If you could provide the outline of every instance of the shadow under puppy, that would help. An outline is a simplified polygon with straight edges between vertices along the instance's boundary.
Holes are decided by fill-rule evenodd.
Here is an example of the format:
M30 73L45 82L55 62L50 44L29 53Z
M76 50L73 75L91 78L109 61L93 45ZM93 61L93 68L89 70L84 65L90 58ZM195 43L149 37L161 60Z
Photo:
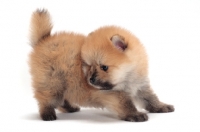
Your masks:
M147 115L143 113L137 111L130 98L127 92L123 91L105 90L101 90L94 88L94 86L89 85L83 71L87 72L86 69L93 68L89 66L85 69L85 66L82 70L82 66L86 63L82 63L81 50L83 50L83 54L85 55L89 52L89 55L93 55L90 51L93 46L94 50L91 51L94 52L96 46L89 45L88 50L86 46L82 49L82 46L86 38L84 35L80 34L62 32L51 35L52 24L51 22L49 13L45 10L38 10L33 13L31 20L31 29L30 40L33 50L30 55L30 70L32 77L32 86L33 84L35 98L37 99L39 108L40 115L43 120L48 121L55 120L56 118L55 108L57 108L63 112L71 112L80 111L78 106L91 107L102 108L106 108L112 111L118 115L120 119L130 121L144 121L148 119ZM93 75L94 78L94 84L97 84L106 88L108 87L112 87L116 84L111 85L105 82L101 84L100 82L97 83L97 77L99 76L99 72ZM102 69L105 71L106 67L100 64L98 70ZM114 40L109 39L110 43ZM111 68L110 64L109 68L108 72ZM121 55L122 53L120 50L119 52ZM88 75L93 74L89 72ZM88 57L84 56L85 59Z

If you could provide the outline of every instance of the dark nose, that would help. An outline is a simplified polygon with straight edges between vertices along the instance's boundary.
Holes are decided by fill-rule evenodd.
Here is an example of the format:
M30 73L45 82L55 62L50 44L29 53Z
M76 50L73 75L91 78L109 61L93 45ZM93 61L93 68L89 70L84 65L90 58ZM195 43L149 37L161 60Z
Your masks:
M95 83L95 77L91 77L90 79L90 83L93 84Z

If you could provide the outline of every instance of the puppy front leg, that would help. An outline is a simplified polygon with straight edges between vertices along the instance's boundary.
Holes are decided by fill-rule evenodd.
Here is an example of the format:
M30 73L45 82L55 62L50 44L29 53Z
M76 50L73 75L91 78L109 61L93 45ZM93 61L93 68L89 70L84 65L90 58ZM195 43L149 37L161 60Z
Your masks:
M92 105L93 106L100 107L104 107L110 110L116 112L119 117L119 118L123 120L128 121L140 122L148 120L148 116L144 113L142 113L138 111L137 110L133 104L130 97L127 94L127 93L120 91L105 91L99 90L94 93L91 98L90 101Z
M138 96L142 101L144 104L145 109L149 111L149 112L156 113L160 113L173 112L174 110L174 106L172 105L166 104L160 101L159 100L157 96L153 92L150 88L149 86L144 86L146 87L142 87L141 90L138 91Z

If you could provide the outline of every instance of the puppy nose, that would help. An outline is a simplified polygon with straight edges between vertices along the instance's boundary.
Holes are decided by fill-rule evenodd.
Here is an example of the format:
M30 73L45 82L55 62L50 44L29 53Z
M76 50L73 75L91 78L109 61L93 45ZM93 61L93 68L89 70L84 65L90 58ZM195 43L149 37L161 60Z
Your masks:
M95 78L93 77L90 78L90 83L94 84L95 80Z

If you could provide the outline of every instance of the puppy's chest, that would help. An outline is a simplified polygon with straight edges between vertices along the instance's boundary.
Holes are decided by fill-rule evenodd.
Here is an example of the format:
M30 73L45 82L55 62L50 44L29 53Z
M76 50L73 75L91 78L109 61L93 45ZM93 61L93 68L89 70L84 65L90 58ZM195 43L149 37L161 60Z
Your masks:
M125 91L131 95L132 96L136 96L137 95L137 91L140 90L141 84L139 84L133 81L128 81L130 82L127 82L125 89Z
M138 78L136 79L131 79L127 81L126 80L124 87L125 85L124 90L128 93L133 97L138 95L137 94L138 90L142 90L144 86L148 85L148 81L145 79Z

